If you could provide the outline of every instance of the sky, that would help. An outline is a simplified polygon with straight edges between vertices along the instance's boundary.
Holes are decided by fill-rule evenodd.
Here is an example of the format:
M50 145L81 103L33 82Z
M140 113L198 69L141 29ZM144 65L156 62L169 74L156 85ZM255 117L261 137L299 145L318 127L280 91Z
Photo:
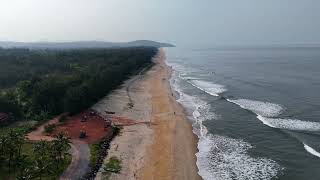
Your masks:
M320 0L314 0L0 0L0 41L81 41L88 40L111 41L128 41L140 39L146 39L172 43L181 46L204 45L239 45L272 44L320 44Z

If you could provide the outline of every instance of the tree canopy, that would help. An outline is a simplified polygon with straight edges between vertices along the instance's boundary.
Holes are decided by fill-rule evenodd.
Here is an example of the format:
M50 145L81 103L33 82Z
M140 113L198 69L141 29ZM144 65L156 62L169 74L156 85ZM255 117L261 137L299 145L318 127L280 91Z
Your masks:
M129 48L91 49L53 50L47 50L11 49L0 49L0 87L1 91L0 100L0 112L10 112L16 114L22 114L25 116L30 117L44 112L51 115L55 115L64 112L76 113L84 109L89 107L118 86L131 75L138 72L142 68L152 63L151 58L156 55L157 49L150 47L132 47Z

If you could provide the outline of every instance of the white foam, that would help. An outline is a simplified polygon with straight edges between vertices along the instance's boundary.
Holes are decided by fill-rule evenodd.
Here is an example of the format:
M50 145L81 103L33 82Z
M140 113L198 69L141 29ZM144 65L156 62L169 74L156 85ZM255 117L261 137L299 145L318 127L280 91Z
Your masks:
M197 97L188 95L189 94L184 93L179 85L179 80L174 80L172 84L176 91L180 94L178 102L191 111L190 116L194 121L193 126L194 133L199 137L198 148L199 152L196 153L197 159L197 164L199 171L199 175L205 180L226 180L237 179L241 180L254 179L262 179L269 180L276 176L278 171L281 169L279 165L272 160L264 158L254 158L249 156L247 152L252 146L248 143L242 140L234 139L222 136L209 134L207 128L202 124L206 121L215 120L219 118L212 110L211 106L204 101Z
M176 71L181 74L183 75L181 76L186 76L187 74L197 72L198 70L192 67L190 67L181 63L174 62L170 62L166 61L166 64L171 67Z
M197 157L197 165L199 168L199 173L204 180L231 180L235 179L239 180L256 179L261 179L268 180L274 178L277 174L281 167L274 161L270 159L264 158L254 158L248 155L248 150L253 147L248 143L241 140L215 135L209 135L199 139L198 147L199 151L196 155Z
M315 156L320 157L320 153L316 151L316 150L309 146L303 143L304 145L305 150L311 154Z
M263 122L266 125L270 127L284 129L300 131L320 131L320 123L318 122L313 122L305 121L294 119L290 119L272 118L263 117L259 115L256 117Z
M191 76L183 75L185 76L181 75L180 77L185 80L200 80L200 78L195 77Z
M219 96L219 95L227 90L223 85L217 84L211 82L200 80L192 80L188 81L190 84L199 89L213 96Z
M283 112L283 108L281 105L275 104L268 102L257 101L253 100L245 99L239 99L233 100L227 99L227 101L231 102L240 106L241 108L249 110L258 115L265 117L275 117L279 115Z

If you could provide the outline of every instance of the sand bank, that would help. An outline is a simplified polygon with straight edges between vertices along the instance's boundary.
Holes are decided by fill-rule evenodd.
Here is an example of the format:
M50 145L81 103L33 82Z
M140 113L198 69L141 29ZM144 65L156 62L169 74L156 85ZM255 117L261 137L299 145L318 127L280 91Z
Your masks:
M188 122L181 106L176 101L170 86L169 81L172 70L165 63L165 54L163 50L160 50L156 63L147 81L150 90L152 107L151 119L153 123L151 127L154 131L154 135L155 137L152 145L147 149L147 160L144 167L140 173L142 178L146 180L155 179L163 180L167 179L182 180L188 180L201 179L197 173L198 171L196 165L197 139L193 133L191 123Z
M124 126L121 134L113 140L106 161L111 157L116 156L122 160L122 170L120 174L113 174L109 179L126 180L142 179L147 180L153 180L157 179L162 180L188 180L201 179L199 175L197 174L198 170L196 166L197 138L193 133L191 124L188 121L181 106L176 101L172 93L169 81L171 74L171 69L165 63L165 54L163 50L160 50L157 58L154 59L156 65L145 73L133 78L125 83L123 87L117 90L97 104L94 109L99 112L112 111L116 112L116 115L126 117L135 121L142 122L150 121L150 124L140 124L128 126ZM103 179L103 173L100 172L96 179ZM131 99L133 103L132 108L129 104ZM128 94L127 90L131 91Z

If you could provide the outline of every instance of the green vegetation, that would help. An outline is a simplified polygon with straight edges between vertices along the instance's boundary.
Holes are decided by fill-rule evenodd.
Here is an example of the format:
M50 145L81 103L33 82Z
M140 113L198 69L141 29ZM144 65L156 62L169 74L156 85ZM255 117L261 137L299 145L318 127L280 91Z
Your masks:
M106 144L105 140L107 139L105 138L100 141L96 143L92 144L89 145L90 151L90 164L92 165L96 165L96 162L97 164L99 158L101 155L102 154L106 151L104 144ZM113 129L114 136L119 135L121 131L121 129L120 128L115 126L115 127L111 128Z
M22 134L23 135L25 134L34 128L34 126L32 125L22 125L24 126L20 126L10 127L12 126L2 127L0 130L0 137L5 136L10 132L12 131L18 133Z
M0 110L5 113L10 113L14 115L14 120L19 119L25 119L41 121L64 112L76 113L89 107L118 86L129 76L137 72L142 68L152 63L151 59L157 52L157 48L141 47L132 48L96 49L51 50L6 49L0 49Z
M49 134L50 133L54 131L56 127L56 125L54 124L49 124L44 127L45 133Z
M120 173L120 172L122 168L121 164L121 160L114 156L112 156L107 163L104 164L104 168L103 177L104 180L109 180L112 173Z
M23 131L20 131L11 129L6 133L2 133L0 137L0 179L57 179L71 161L71 158L67 151L70 149L70 141L65 135L61 134L57 135L55 140L51 142L41 141L34 143L27 142L24 135Z
M120 172L122 167L121 166L121 159L120 161L117 157L113 156L114 157L111 157L107 163L105 165L104 170L108 172L118 173Z
M96 144L91 144L89 145L90 151L90 164L94 165L94 163L95 165L98 159L98 155L99 156L101 150L100 145L100 143L94 143Z
M152 65L151 59L157 53L157 48L147 47L131 47L129 48L93 49L48 50L33 50L16 48L8 49L4 49L0 48L0 116L0 179L57 179L68 165L71 160L71 156L67 153L70 147L68 138L61 134L56 137L57 139L51 142L42 141L34 143L27 142L25 138L26 133L35 128L34 124L26 124L20 126L16 125L15 121L24 122L36 122L35 124L39 125L45 122L52 117L66 112L72 114L77 113L91 106L118 86L131 75L138 73L141 69ZM97 164L98 158L107 152L102 152L100 143L90 146L91 157L91 164ZM45 127L46 134L52 132L56 126L49 125ZM61 116L59 122L63 122L67 120L67 116ZM120 129L115 129L117 133Z

